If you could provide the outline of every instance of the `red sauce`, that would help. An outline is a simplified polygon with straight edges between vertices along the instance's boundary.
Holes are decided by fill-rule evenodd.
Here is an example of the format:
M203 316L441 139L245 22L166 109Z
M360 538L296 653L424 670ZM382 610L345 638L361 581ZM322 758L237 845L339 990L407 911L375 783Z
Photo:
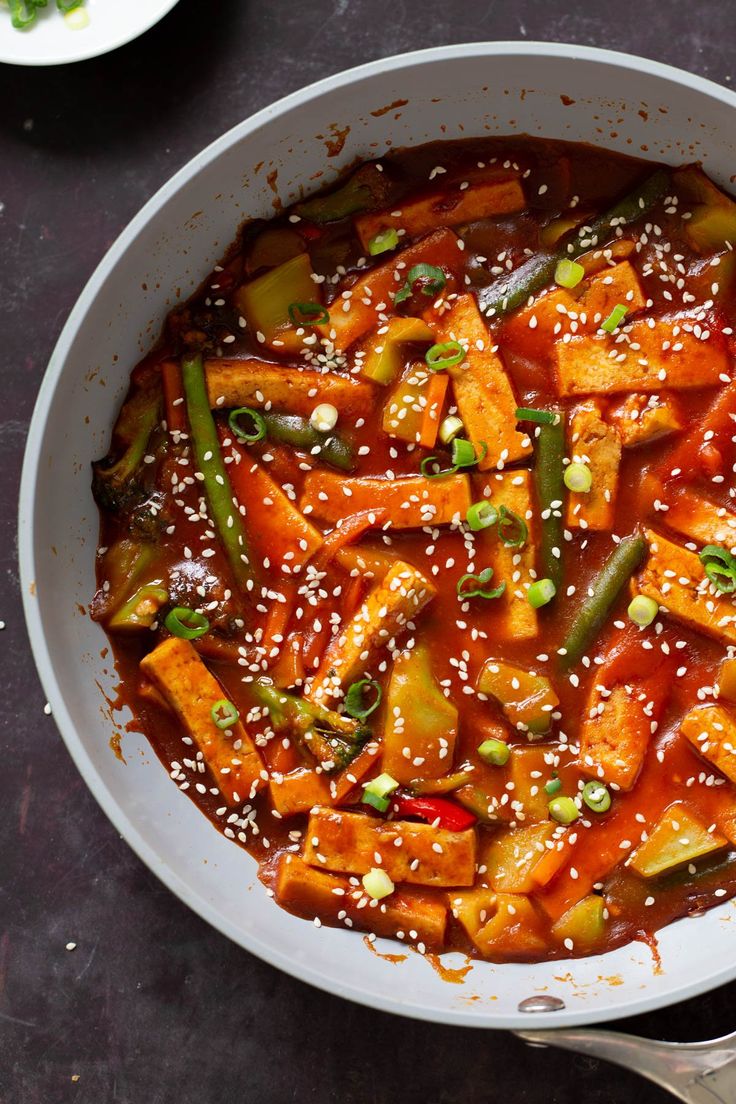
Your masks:
M368 527L350 547L366 557L367 568L332 558L319 578L283 570L284 541L294 525L269 526L262 495L240 502L257 564L267 581L265 597L239 592L190 454L186 405L176 398L176 370L161 394L161 365L200 350L209 366L233 359L293 368L323 368L329 376L359 379L367 332L338 355L304 326L305 345L289 348L260 339L239 289L298 255L307 254L316 278L313 295L338 319L355 283L395 254L368 256L357 235L356 204L378 205L395 226L417 198L435 198L436 226L451 226L463 243L441 290L422 295L421 277L396 313L421 318L437 333L463 293L487 302L494 289L532 255L549 254L557 219L563 242L646 180L654 166L590 147L515 137L435 144L390 155L332 221L322 222L308 205L244 227L228 255L189 303L173 312L159 345L133 370L127 410L138 400L137 414L119 422L100 479L122 455L144 408L158 410L142 461L113 501L103 490L98 585L91 611L107 628L121 679L120 695L168 771L214 825L257 857L264 880L290 909L312 919L390 934L433 950L458 949L495 960L567 957L606 950L652 934L675 918L709 907L736 893L732 786L679 730L683 717L701 702L712 702L728 640L663 613L646 629L633 628L626 613L631 594L625 586L570 675L558 655L589 588L615 548L613 538L653 529L682 546L689 535L669 525L668 512L685 493L705 499L731 513L735 405L723 379L682 390L646 389L640 420L653 393L675 417L677 429L634 447L622 443L609 522L597 530L565 521L564 586L537 614L537 633L525 636L510 628L509 595L531 581L505 577L506 597L458 601L460 579L498 561L498 540L485 532L469 544L465 525L398 527L396 512ZM367 721L380 747L394 659L417 641L430 651L432 685L457 709L456 733L440 775L465 769L484 798L474 828L475 886L403 884L376 906L362 894L360 869L312 858L322 884L283 891L284 856L308 849L307 811L275 817L268 785L229 804L164 690L140 672L140 662L170 636L163 623L171 605L197 609L210 628L193 646L239 715L270 780L305 768L322 788L332 775L293 733L275 732L253 695L256 678L271 678L300 696L329 650L386 571L386 557L413 565L436 589L430 602L360 662L360 675L377 680L385 703ZM734 267L729 249L694 243L691 227L698 224L698 186L678 178L647 213L586 252L584 281L571 295L604 279L617 263L631 265L644 299L610 339L592 324L595 341L614 343L641 319L682 320L704 363L720 349L731 364ZM554 331L544 323L543 290L532 308L489 317L483 358L496 346L516 404L560 412L568 426L567 459L577 452L569 427L586 394L560 395L558 350L567 331L573 347L588 324L564 307ZM656 704L657 717L629 786L618 789L579 749L600 677L609 689L631 686ZM434 453L448 467L448 448L412 445L384 431L384 408L391 389L422 365L427 341L404 345L397 379L389 386L372 382L367 412L341 414L336 428L353 449L354 469L340 478L417 476L421 460ZM226 421L228 405L262 405L260 397L213 406L229 472L254 460L301 510L313 472L331 472L321 456L274 439L238 445ZM494 698L471 693L489 656L549 678L558 699L550 732L531 740ZM711 853L647 878L626 862L676 802L716 840ZM558 869L542 882L500 874L493 842L534 824L555 828L540 853L565 851ZM489 174L523 189L523 209L454 222L452 212ZM166 590L166 600L149 627L116 631L113 613L144 583ZM529 809L515 804L511 764L530 747L544 750ZM634 420L619 413L627 390L594 395L596 418L619 444ZM558 923L581 899L602 900L605 911L579 940L566 938ZM569 828L549 822L543 788L560 781L559 795L575 798L580 816ZM381 770L381 754L336 804L380 823L391 816L361 802L361 783ZM447 910L447 925L438 941L412 936L412 910ZM583 783L602 774L611 794L611 810L596 814L579 799ZM533 480L528 540L541 576L540 537L544 522ZM477 749L489 736L509 744L512 759L504 767L486 764ZM387 303L371 303L374 331L394 315L389 302L412 266L396 269ZM533 467L536 444L518 459L499 463L505 474ZM456 408L458 366L442 401L439 422ZM317 508L306 515L320 540L335 527ZM468 786L443 795L460 809L468 807ZM428 228L401 236L400 249L422 238ZM471 471L473 498L481 495L478 471ZM702 424L721 397L722 416ZM501 909L505 922L480 933ZM343 518L354 513L345 494ZM401 906L406 925L391 917Z

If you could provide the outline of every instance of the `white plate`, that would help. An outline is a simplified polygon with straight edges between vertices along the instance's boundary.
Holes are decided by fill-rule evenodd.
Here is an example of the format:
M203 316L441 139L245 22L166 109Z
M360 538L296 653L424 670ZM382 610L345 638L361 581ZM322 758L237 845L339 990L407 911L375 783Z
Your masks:
M49 0L47 8L41 10L35 23L26 30L17 30L12 26L9 10L0 2L0 62L30 66L58 65L95 57L120 47L142 34L157 22L174 7L178 0L84 0L89 16L89 24L81 30L72 30L56 6L56 0Z
M389 148L436 139L525 132L588 142L676 163L698 158L714 178L727 186L736 161L736 94L707 81L648 60L584 47L523 42L444 47L371 63L294 93L240 124L192 160L151 199L110 249L80 297L59 339L43 382L28 435L19 510L21 584L31 643L53 716L87 784L122 835L156 874L202 917L250 951L303 980L376 1008L443 1022L480 1027L529 1027L529 1017L516 1010L520 1000L541 992L564 999L566 1010L534 1016L534 1027L565 1027L631 1015L680 1000L736 978L736 901L671 925L659 934L660 970L646 945L637 942L602 956L536 964L475 964L463 984L447 984L417 953L396 964L370 954L358 933L315 926L278 909L258 881L255 861L218 832L171 780L142 736L121 729L127 716L109 716L117 679L106 657L104 632L84 614L94 587L98 516L90 491L90 460L104 453L130 369L151 345L170 307L193 292L222 254L244 217L264 217L360 158L379 156ZM108 741L115 728L121 732L125 764L113 756ZM379 940L379 949L396 952L397 945ZM448 966L462 965L462 956L450 955Z

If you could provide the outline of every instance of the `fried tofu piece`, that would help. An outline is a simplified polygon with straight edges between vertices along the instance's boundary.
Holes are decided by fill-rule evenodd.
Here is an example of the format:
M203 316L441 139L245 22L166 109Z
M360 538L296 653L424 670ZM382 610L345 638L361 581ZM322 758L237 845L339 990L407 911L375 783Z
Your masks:
M383 324L384 316L393 312L393 298L403 285L409 272L415 265L424 264L440 268L455 281L460 277L465 258L456 235L450 229L439 229L390 257L387 261L371 269L329 306L330 320L316 329L341 353L356 341Z
M418 528L429 525L444 525L463 520L472 502L468 475L462 473L436 480L428 480L422 475L390 479L366 477L346 477L342 474L325 470L312 470L305 478L299 505L303 514L314 516L334 524L349 516L367 511L386 511L392 528Z
M236 805L253 796L266 783L264 765L252 739L238 719L226 732L217 727L212 716L212 707L226 696L220 684L207 668L189 640L171 637L159 645L140 662L140 669L161 693L182 723L210 769L227 804Z
M333 805L341 802L374 766L381 749L377 742L368 743L348 766L335 775L328 775L324 771L318 772L314 768L303 767L284 773L272 770L269 779L270 796L274 809L283 817L302 814L317 806Z
M363 676L374 652L390 643L436 594L435 586L412 565L398 560L368 595L353 617L332 640L326 649L321 665L310 686L307 697L313 701L324 704L328 698L342 696L343 688Z
M619 263L599 271L585 282L584 289L577 302L577 307L583 327L594 331L610 314L616 305L620 304L627 307L627 316L646 308L647 303L637 272L627 259Z
M607 420L618 429L622 446L628 448L648 444L683 428L684 421L680 405L675 396L667 393L660 395L647 395L634 393L626 397L621 404L608 413Z
M553 342L567 335L593 333L619 303L627 306L629 314L642 309L647 305L636 270L627 260L615 265L605 267L571 290L555 286L544 291L529 304L514 312L504 324L504 335L524 336L524 331L534 330L536 338Z
M304 861L311 866L327 870L362 875L374 867L383 868L392 881L432 886L472 886L475 874L477 840L474 828L454 832L429 824L398 820L386 821L364 814L321 808L312 812L305 835Z
M496 170L486 174L486 179L471 181L462 190L458 184L434 186L422 195L415 195L400 202L396 209L364 213L355 218L354 225L363 249L367 251L371 241L379 232L389 229L403 230L407 237L415 239L440 227L453 227L463 223L521 211L525 208L526 202L518 173Z
M718 385L723 374L730 377L731 363L725 338L720 332L712 331L706 343L693 334L693 323L682 319L654 321L644 318L636 319L613 334L577 335L566 341L557 342L554 348L554 360L558 394L562 397L589 394L608 394L631 391L658 392L663 389L684 390Z
M455 400L468 437L480 453L483 443L487 449L485 457L477 466L482 471L495 467L500 463L512 463L530 454L532 446L529 436L516 428L516 411L518 403L513 387L500 358L493 348L493 341L473 296L468 294L459 297L448 312L438 317L436 326L438 342L459 341L467 350L464 362L449 370Z
M533 478L527 468L499 473L474 479L478 499L486 499L499 509L501 504L525 521L528 528L528 539L522 548L507 547L491 530L479 532L476 537L477 548L482 549L483 564L488 562L494 571L494 580L506 580L506 590L494 605L504 611L503 634L510 639L529 640L538 636L538 612L527 601L528 586L534 581L537 550L537 524L533 503Z
M627 791L633 788L642 766L650 740L652 728L652 717L647 711L651 706L651 696L634 683L619 684L609 688L597 681L592 687L580 731L580 755L582 772L593 778L617 785L622 790Z
M265 468L254 461L244 448L234 445L229 453L238 461L228 465L228 471L235 497L245 510L244 518L256 562L268 560L274 570L289 576L298 573L324 543L322 533L304 517L282 489L271 477Z
M249 358L236 359L216 358L205 362L206 383L210 404L213 409L227 409L245 406L260 408L266 406L309 417L318 403L331 403L344 417L357 417L369 415L374 403L374 389L372 384L350 377L272 364Z
M736 719L731 711L720 704L694 707L681 721L680 731L690 742L712 765L732 782L736 784Z
M346 877L315 869L295 854L285 853L280 857L275 892L279 905L311 919L316 917L327 923L346 923L349 927L372 932L379 936L424 944L429 950L443 946L448 910L440 895L423 894L419 891L402 887L380 902L372 900Z
M592 479L591 490L586 493L568 491L566 513L566 525L570 528L590 529L597 531L607 531L613 528L616 498L618 487L622 447L617 429L604 421L600 402L590 399L578 406L572 414L568 429L568 449L573 461L585 464L590 468Z
M736 551L736 514L707 500L693 490L683 489L669 505L665 518L668 527L697 543L702 545L713 544L721 546L732 552Z
M649 545L649 556L639 574L632 582L632 592L643 594L655 600L673 616L690 626L727 644L736 644L736 605L730 597L713 593L698 555L685 549L650 529L645 535Z

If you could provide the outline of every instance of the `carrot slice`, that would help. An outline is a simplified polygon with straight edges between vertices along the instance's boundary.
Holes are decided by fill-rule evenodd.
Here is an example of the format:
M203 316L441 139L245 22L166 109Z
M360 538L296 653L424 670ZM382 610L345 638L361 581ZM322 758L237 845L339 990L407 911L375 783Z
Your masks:
M164 397L166 422L169 433L182 433L187 431L186 407L184 397L181 369L179 363L174 361L164 361L161 365L161 373Z

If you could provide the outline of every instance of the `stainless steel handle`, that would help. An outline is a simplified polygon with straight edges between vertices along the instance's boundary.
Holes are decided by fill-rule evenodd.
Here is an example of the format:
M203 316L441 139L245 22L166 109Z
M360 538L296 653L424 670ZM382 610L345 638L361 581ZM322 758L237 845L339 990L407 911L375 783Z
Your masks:
M736 1032L718 1039L697 1043L682 1043L662 1042L610 1031L573 1030L523 1031L515 1032L519 1037L532 1044L545 1046L550 1045L595 1056L635 1071L689 1104L736 1104Z

